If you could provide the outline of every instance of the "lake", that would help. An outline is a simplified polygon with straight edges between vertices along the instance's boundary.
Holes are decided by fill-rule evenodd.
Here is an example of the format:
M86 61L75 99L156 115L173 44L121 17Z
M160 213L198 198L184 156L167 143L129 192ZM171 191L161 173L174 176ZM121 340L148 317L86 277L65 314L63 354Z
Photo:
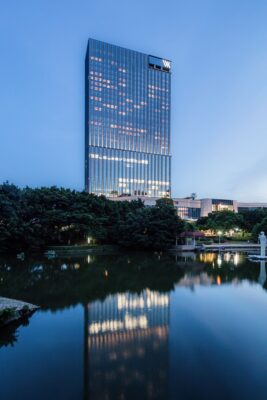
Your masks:
M80 258L18 260L0 259L0 295L27 301L39 305L40 309L28 320L19 325L13 325L0 330L0 400L22 399L76 399L90 400L129 399L213 399L258 399L267 399L267 288L265 264L248 261L245 255L236 253L214 254L183 254L179 256L136 253L123 253L114 255L90 255Z

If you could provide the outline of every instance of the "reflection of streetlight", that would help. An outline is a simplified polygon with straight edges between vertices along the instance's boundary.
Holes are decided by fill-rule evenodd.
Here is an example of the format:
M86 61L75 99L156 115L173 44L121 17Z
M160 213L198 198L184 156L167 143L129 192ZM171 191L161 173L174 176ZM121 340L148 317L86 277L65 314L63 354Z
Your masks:
M234 256L234 265L237 266L239 262L239 255L237 252Z
M220 238L222 234L222 231L219 231L217 232L218 236L219 246L220 244Z
M228 251L225 255L225 258L226 262L229 262L231 257L229 252Z

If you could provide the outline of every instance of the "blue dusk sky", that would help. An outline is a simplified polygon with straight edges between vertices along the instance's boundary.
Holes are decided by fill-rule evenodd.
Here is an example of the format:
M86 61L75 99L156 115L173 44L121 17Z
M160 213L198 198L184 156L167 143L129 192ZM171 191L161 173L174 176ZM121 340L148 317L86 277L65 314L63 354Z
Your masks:
M267 201L267 0L167 0L8 0L0 3L0 131L1 135L0 182L7 180L20 186L35 186L55 185L82 190L84 182L84 62L87 40L90 37L172 60L172 196L184 197L195 191L199 197L233 198L240 200Z

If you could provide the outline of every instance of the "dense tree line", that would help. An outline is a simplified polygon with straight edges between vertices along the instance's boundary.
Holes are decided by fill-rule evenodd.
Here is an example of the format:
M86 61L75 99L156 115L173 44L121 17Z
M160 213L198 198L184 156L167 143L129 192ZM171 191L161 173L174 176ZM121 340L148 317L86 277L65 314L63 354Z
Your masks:
M172 202L166 199L158 200L155 207L145 207L142 201L111 201L102 196L97 196L84 192L80 192L55 187L34 189L28 188L21 189L6 182L0 186L0 252L15 252L31 250L42 250L51 245L85 244L87 236L91 236L99 243L105 243L118 244L130 248L163 250L171 246L175 241L176 235L184 229L184 223L178 218Z
M0 253L13 253L23 251L42 251L49 246L85 244L88 236L92 237L100 244L117 244L128 248L158 250L164 250L174 245L176 235L185 230L211 230L216 235L219 230L224 233L234 229L252 234L252 239L257 240L258 233L263 230L267 233L267 209L249 210L244 210L238 213L227 211L215 212L199 219L195 225L184 222L178 216L171 199L159 199L154 207L146 207L141 200L135 201L113 201L101 196L56 187L31 189L27 187L22 189L8 183L3 183L0 187Z
M237 228L241 229L243 225L243 217L238 213L233 212L225 210L226 211L222 211L211 213L205 217L201 217L197 222L197 227L200 229L213 231L215 234L219 230L226 231Z
M228 232L231 230L241 231L244 233L248 233L252 234L252 237L256 242L260 231L264 231L267 235L267 209L261 208L263 209L247 210L243 210L237 213L230 211L222 211L211 213L207 217L202 217L197 221L196 225L197 229L204 230L209 230L216 235L218 231L222 231L222 233Z

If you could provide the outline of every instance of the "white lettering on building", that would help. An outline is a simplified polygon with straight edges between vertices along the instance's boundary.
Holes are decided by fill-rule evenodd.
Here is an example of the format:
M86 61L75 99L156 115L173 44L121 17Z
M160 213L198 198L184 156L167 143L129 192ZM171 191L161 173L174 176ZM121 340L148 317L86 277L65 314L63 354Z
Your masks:
M163 58L163 64L164 68L170 69L171 67L171 62L167 60L164 60Z

